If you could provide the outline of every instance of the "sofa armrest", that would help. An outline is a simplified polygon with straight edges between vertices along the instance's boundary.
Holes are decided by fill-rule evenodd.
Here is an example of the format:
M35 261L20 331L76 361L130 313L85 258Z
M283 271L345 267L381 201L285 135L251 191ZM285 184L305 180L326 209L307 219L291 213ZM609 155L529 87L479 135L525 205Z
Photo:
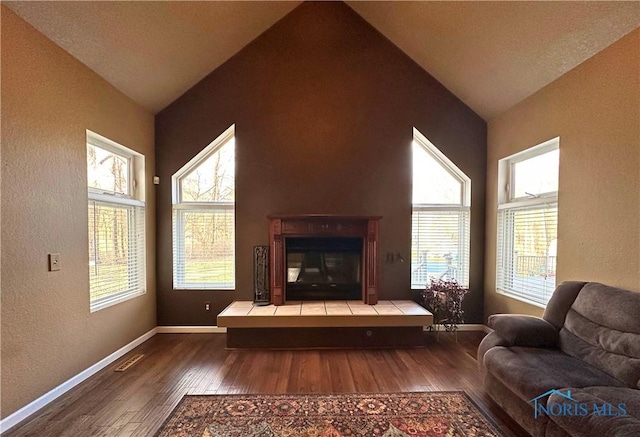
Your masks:
M491 315L488 321L488 326L494 330L509 346L538 347L545 348L556 347L558 339L558 331L552 324L541 318L525 315L505 314Z
M494 347L501 346L509 346L509 343L502 338L494 331L488 334L484 337L479 345L477 352L477 359L479 367L480 372L483 376L487 370L484 367L484 356L487 351Z

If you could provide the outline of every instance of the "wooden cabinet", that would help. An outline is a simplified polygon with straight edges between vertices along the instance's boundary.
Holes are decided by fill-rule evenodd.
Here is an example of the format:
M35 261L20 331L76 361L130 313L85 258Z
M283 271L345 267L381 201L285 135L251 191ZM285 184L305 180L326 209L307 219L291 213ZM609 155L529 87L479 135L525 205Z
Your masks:
M373 305L378 302L378 245L379 221L382 217L375 217L312 215L304 215L302 216L270 216L270 253L271 303L275 305L284 305L286 295L286 237L343 237L347 238L358 237L363 239L361 282L362 286L362 302Z

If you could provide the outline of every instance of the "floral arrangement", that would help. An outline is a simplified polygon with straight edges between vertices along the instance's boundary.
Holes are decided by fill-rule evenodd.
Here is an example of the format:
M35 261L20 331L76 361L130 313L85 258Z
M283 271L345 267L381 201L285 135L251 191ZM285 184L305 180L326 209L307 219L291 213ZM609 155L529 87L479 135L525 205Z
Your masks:
M420 296L422 305L432 313L434 317L434 324L444 324L446 331L456 331L458 324L463 323L463 318L464 312L462 308L462 302L468 290L463 288L455 279L441 279L431 278L430 282L422 292Z

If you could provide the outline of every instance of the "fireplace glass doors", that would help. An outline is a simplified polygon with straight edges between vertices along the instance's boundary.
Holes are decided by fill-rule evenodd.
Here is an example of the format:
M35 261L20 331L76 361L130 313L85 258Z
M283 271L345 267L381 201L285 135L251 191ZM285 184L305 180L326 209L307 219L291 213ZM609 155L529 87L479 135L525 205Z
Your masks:
M329 237L319 237L297 238L290 237L285 239L286 255L286 300L350 300L361 299L362 292L361 275L361 266L363 247L363 238Z

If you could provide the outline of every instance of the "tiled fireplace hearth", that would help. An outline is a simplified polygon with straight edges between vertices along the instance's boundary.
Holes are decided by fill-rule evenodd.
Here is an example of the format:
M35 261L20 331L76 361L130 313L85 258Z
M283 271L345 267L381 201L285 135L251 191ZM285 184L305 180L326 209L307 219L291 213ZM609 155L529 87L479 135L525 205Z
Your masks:
M252 301L235 301L217 316L217 326L226 328L227 347L232 349L239 348L261 349L338 348L423 347L425 342L424 326L433 325L433 315L413 301L380 301L375 305L367 305L360 300L354 301L327 300L329 301L310 301L288 302L284 305L255 306Z
M290 215L286 216L270 216L270 256L271 304L282 305L287 301L310 300L346 300L361 299L363 303L374 305L378 300L378 226L380 217L313 215Z

